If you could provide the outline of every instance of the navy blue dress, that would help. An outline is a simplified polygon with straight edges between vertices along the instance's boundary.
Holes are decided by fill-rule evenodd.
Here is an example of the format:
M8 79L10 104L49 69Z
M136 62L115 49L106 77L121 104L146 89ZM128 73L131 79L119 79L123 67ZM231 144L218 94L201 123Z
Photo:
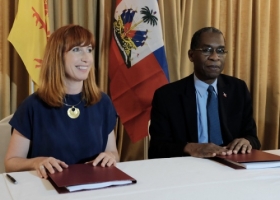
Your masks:
M10 125L30 140L30 146L27 158L32 158L41 156L50 157L50 156L63 161L69 164L82 163L93 160L99 153L104 152L107 144L109 133L115 128L117 115L110 98L104 93L102 93L102 99L95 105L86 107L83 101L78 106L74 106L80 109L80 116L75 119L71 119L67 114L68 106L64 105L58 108L48 106L45 102L40 99L38 95L34 93L27 98L18 108L10 122ZM66 95L66 100L67 104L72 105L79 103L82 97L82 93L75 95Z

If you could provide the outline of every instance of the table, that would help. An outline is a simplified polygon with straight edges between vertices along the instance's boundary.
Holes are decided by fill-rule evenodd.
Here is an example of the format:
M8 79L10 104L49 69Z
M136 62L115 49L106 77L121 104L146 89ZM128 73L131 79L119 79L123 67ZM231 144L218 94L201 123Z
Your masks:
M229 167L208 159L189 157L176 157L178 158L157 159L137 161L133 161L118 163L117 167L136 179L137 183L133 185L115 187L79 192L64 194L58 194L48 181L38 178L35 171L20 172L10 173L19 181L16 185L7 180L4 174L0 175L0 199L15 200L70 200L74 199L91 200L96 199L109 200L141 200L148 200L191 199L195 200L206 199L224 200L237 199L252 199L256 200L260 199L275 200L280 200L280 168L257 169L251 170L236 170ZM280 155L280 150L269 151L271 152Z

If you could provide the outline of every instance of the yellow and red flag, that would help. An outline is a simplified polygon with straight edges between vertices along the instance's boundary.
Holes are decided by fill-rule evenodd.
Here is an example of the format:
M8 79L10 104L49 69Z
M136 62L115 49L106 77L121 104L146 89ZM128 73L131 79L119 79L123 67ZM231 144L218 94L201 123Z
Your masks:
M8 40L11 42L23 61L24 64L30 76L35 83L38 84L40 69L45 48L47 43L47 39L50 35L49 26L48 11L48 7L47 0L19 0L18 11L12 28L8 37Z
M164 46L159 9L157 0L117 0L114 16L113 31L113 37L111 42L109 66L110 90L110 94L115 107L126 130L132 142L136 142L148 135L148 123L150 116L151 104L154 92L156 89L169 82L169 78L168 69Z

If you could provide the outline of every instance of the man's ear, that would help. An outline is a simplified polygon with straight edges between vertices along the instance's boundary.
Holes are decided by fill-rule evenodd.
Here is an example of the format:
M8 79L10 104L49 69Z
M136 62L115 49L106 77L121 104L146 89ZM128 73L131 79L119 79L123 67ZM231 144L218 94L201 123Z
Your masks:
M190 49L188 52L188 56L190 61L193 62L193 57L194 51Z

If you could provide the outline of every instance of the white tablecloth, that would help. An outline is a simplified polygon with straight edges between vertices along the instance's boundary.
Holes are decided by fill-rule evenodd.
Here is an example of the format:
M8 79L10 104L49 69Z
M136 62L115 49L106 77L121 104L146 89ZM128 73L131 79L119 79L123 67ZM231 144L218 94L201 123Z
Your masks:
M168 199L185 199L198 200L203 199L228 200L233 199L256 200L260 199L273 200L280 200L280 168L261 169L249 170L236 170L211 160L191 157L181 157L179 158L157 159L150 160L136 161L118 163L117 167L136 179L137 183L133 185L116 187L87 191L64 194L58 194L48 181L38 178L35 171L10 173L17 179L18 184L13 184L6 179L6 177L0 179L0 185L7 184L5 191L7 196L11 193L13 200L67 200L86 199L90 200L94 199L135 200L143 200L158 199L163 200ZM280 151L273 152L280 155ZM1 196L1 190L0 199L6 199Z
M11 196L7 187L6 183L4 179L4 176L0 176L0 200L12 200Z

